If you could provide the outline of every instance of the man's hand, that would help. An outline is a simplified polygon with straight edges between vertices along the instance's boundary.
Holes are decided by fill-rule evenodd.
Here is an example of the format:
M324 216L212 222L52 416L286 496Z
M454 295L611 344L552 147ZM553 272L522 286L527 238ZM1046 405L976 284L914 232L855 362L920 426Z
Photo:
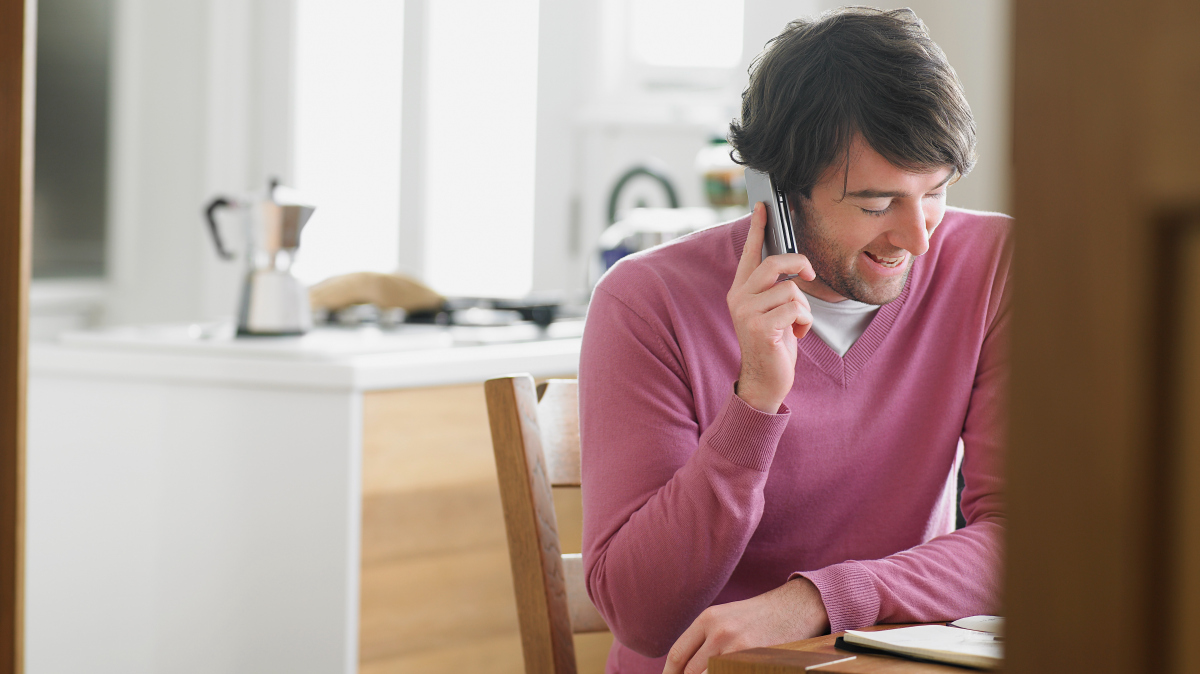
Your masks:
M741 350L741 364L738 382L738 396L759 411L775 414L793 385L797 355L797 340L806 334L812 325L812 314L807 300L794 282L777 282L781 274L797 274L805 280L815 280L815 273L806 257L798 254L783 254L761 259L766 219L765 206L760 202L755 205L747 238L727 301Z
M674 644L668 654L663 674L700 674L705 671L710 657L750 648L782 644L824 634L829 628L828 616L818 590L808 579L800 577L764 594L750 599L710 607L703 612Z

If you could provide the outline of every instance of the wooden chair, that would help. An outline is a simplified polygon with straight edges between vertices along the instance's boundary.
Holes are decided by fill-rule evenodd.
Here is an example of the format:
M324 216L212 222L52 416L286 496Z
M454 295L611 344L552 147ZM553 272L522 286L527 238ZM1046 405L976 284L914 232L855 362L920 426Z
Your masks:
M576 670L574 633L609 631L607 625L591 603L586 591L580 554L561 554L551 487L580 487L580 452L577 384L576 380L551 380L535 388L533 380L528 374L488 380L485 389L508 541L526 672L530 674L574 674Z

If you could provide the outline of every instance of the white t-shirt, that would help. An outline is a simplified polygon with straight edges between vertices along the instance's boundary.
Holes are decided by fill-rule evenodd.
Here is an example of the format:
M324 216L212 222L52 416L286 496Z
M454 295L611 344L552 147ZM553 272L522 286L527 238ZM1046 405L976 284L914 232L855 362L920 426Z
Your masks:
M827 302L806 294L813 316L812 330L834 351L840 356L844 355L867 328L880 307L847 299L836 303Z

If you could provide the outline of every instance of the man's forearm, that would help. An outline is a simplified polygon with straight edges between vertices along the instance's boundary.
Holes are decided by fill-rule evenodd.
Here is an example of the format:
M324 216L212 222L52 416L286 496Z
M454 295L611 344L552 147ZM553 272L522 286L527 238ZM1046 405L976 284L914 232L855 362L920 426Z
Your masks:
M585 532L600 532L596 538L585 540L584 558L591 597L623 644L649 656L662 656L682 631L714 601L736 567L759 522L765 502L763 491L774 449L787 418L762 414L731 395L724 414L702 437L698 447L670 479L647 496L622 495L623 487L635 489L633 470L614 464L590 465L587 478L606 488L585 490ZM644 504L622 519L620 508L631 501Z

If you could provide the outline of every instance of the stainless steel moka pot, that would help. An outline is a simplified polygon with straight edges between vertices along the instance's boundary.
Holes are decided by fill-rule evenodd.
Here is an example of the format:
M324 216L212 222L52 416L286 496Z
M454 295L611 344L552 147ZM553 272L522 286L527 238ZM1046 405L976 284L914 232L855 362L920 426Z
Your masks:
M312 328L312 318L308 290L290 271L300 242L300 233L316 208L302 203L291 191L271 180L265 199L260 195L241 197L215 197L204 210L218 255L223 259L232 260L236 256L223 245L215 215L220 208L240 211L245 222L246 239L245 260L247 268L238 309L237 335L300 335Z

